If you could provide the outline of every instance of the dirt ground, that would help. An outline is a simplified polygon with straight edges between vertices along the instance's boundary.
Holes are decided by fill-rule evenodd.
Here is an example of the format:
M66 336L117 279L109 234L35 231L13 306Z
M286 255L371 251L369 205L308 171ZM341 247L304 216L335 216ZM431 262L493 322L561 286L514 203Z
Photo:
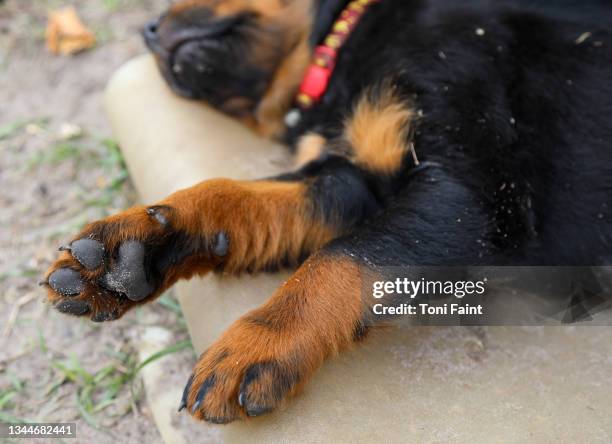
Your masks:
M130 205L136 197L104 115L101 100L104 87L112 72L128 59L145 51L138 31L144 23L167 6L167 0L6 0L0 3L0 421L77 422L78 443L153 443L161 441L143 394L135 346L140 330L152 322L170 329L180 350L170 354L182 371L168 376L175 384L184 383L194 359L183 320L173 298L168 294L158 303L131 313L111 325L68 319L44 303L44 291L37 284L56 254L58 246L67 241L85 222L99 218ZM92 49L70 57L53 56L45 50L44 32L48 11L69 4L74 5L85 23L95 32L98 44Z

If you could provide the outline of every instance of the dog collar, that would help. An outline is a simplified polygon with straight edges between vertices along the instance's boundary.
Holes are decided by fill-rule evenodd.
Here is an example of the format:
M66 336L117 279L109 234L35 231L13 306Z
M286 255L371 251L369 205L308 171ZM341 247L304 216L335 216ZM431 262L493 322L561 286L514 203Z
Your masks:
M351 0L334 23L330 32L325 39L323 43L315 48L311 62L306 71L295 99L295 107L286 115L285 122L290 128L298 124L302 111L310 108L318 102L326 91L331 77L335 68L338 52L355 28L370 5L381 0Z

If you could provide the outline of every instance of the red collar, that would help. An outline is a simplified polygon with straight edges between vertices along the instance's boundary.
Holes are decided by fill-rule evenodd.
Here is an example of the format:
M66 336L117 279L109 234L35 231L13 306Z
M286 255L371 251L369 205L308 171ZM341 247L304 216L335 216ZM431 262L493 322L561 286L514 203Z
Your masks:
M359 22L369 6L381 0L352 0L342 12L334 24L330 33L325 39L323 44L315 48L312 60L304 76L295 100L297 106L303 110L311 107L320 100L327 89L331 76L335 68L338 52Z

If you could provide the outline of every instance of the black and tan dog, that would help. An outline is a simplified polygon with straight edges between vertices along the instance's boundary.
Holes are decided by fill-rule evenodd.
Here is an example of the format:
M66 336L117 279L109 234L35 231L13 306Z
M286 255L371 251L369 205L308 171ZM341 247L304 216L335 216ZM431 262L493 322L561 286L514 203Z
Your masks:
M367 335L369 307L360 292L360 269L391 265L513 264L586 265L612 263L612 9L607 2L504 2L437 0L192 0L179 2L144 31L166 80L179 94L210 103L267 136L282 138L294 149L303 166L294 173L259 181L210 180L176 193L153 206L139 206L87 226L65 250L47 274L50 299L60 311L101 321L116 319L132 307L151 301L178 280L210 272L236 273L266 271L289 265L300 265L295 274L264 305L240 318L201 356L186 387L182 403L195 417L220 424L266 413L297 391L326 359Z

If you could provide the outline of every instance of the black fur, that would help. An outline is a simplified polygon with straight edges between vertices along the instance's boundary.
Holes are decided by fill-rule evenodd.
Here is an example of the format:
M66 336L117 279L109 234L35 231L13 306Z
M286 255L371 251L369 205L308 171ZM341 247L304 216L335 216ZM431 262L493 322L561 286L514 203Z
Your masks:
M291 181L304 181L308 183L308 198L312 204L312 217L343 231L351 229L370 215L377 213L381 207L367 180L367 175L349 162L346 158L335 155L326 155L321 158L311 162L295 173L284 174L275 178L276 180Z
M397 174L391 176L371 173L352 164L343 154L351 148L332 149L298 172L279 176L278 180L301 180L308 185L313 215L345 235L325 248L330 253L350 254L381 265L424 264L604 265L612 262L612 5L608 1L490 0L383 0L371 5L341 50L327 91L315 108L303 113L299 125L287 129L286 142L292 147L303 134L313 130L325 136L332 146L342 140L345 123L358 99L367 93L374 94L390 86L421 116L410 136L421 164L417 167L409 154ZM348 0L314 0L314 24L310 41L313 46L321 42ZM174 25L162 21L157 34L146 41L162 58ZM234 68L233 81L240 78L244 84L232 92L241 95L250 75L257 86L262 82L261 72ZM220 86L204 75L190 78L194 90L229 86L222 78ZM182 25L196 34L218 22L208 18ZM240 22L225 32L240 35L256 31ZM199 53L191 54L183 69L191 69ZM251 47L242 45L227 53L235 55ZM225 72L229 64L224 62L213 72ZM162 73L168 70L169 63L161 63Z
M324 247L313 260L329 255L336 260L364 264L362 277L392 275L394 267L402 266L416 277L427 277L443 268L428 271L426 265L443 266L446 277L465 279L467 265L584 265L570 274L555 269L550 280L563 281L553 274L562 275L573 284L594 273L588 266L612 264L612 5L608 1L496 0L381 0L371 6L340 51L333 77L322 100L302 115L298 125L287 129L286 142L295 148L300 137L312 131L324 135L329 144L319 157L298 171L275 178L280 181L300 181L307 187L312 217L333 228L340 236ZM404 142L414 144L419 163L408 153L394 172L379 174L365 162L353 164L344 130L357 101L366 94L374 98L388 87L420 116ZM267 413L302 380L303 355L308 356L308 339L300 341L299 352L285 359L254 363L243 372L237 401L249 417ZM301 312L292 318L279 306L296 296L285 288L261 310L266 314L250 314L241 321L272 333L301 331L295 326L284 328L287 321L306 326ZM316 0L311 45L320 43L347 0ZM590 307L605 305L597 288L590 287L571 300L564 322L588 319ZM354 322L352 337L357 342L367 335L370 326L389 319L375 316L362 297L362 316ZM204 84L208 79L179 70L174 85L178 92L192 84L198 93L217 85ZM205 395L224 374L211 372L199 388L191 412L201 411ZM221 87L224 96L244 90L248 84L234 86L250 75L242 71ZM186 69L201 52L182 47ZM210 417L202 410L203 419L217 424L235 420L235 416ZM303 288L316 287L320 276L314 270ZM257 97L263 80L260 71L254 71ZM389 305L407 301L402 294L387 299ZM181 408L185 408L193 377L183 396ZM157 35L149 39L149 45L155 52ZM548 291L557 294L564 282ZM160 65L167 78L167 63ZM332 299L334 293L316 295ZM206 93L190 96L206 99ZM68 312L81 309L67 305Z
M389 178L369 178L370 195L384 189L392 194L379 196L380 212L372 215L352 234L333 243L329 250L348 252L380 264L502 264L599 265L612 263L612 56L612 6L596 1L573 5L560 2L476 2L384 0L371 7L342 50L328 90L320 103L304 115L300 125L288 133L289 143L313 128L331 137L337 137L352 106L368 87L389 80L423 112L414 139L419 159L431 166L411 175L412 162L388 184ZM587 30L592 36L580 44L575 41Z

